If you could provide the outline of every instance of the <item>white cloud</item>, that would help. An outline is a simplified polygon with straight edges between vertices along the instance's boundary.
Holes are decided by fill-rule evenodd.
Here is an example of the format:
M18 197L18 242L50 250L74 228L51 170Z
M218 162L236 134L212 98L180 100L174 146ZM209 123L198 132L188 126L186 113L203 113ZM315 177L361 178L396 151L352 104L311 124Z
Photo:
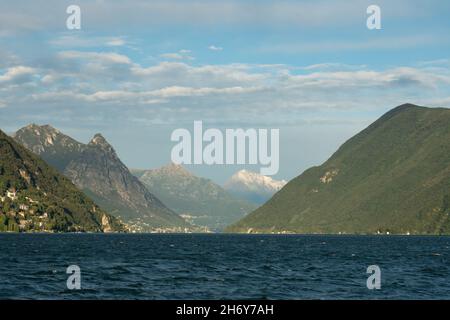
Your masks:
M127 43L126 42L124 39L120 38L112 38L107 40L106 43L107 46L123 46Z
M194 60L194 58L190 55L191 51L192 50L182 49L177 52L173 53L165 53L160 55L161 58L171 60Z
M21 83L25 82L30 81L30 77L34 74L36 70L33 68L26 66L14 66L16 67L11 67L7 69L5 73L2 75L0 75L0 82L5 83Z
M208 48L209 50L214 51L222 51L223 49L224 48L220 47L214 45L210 45Z
M109 47L117 47L126 46L127 42L124 37L105 37L93 36L86 34L84 36L80 35L69 34L65 34L49 41L50 44L54 46L60 47L81 48L100 47L104 46Z
M218 87L241 86L248 85L265 79L268 75L264 73L253 73L243 68L243 65L207 65L195 66L182 62L163 62L149 67L142 67L138 65L134 65L131 69L131 74L139 78L141 82L146 80L154 85L165 87L177 85L178 86L193 86L197 87L206 86Z
M218 88L205 87L199 88L172 86L173 87L168 87L157 90L150 92L151 95L159 96L165 98L185 96L185 97L192 96L200 96L222 94L227 94L225 95L234 94L238 94L254 92L261 90L261 88L255 87L248 87L244 88L239 86L234 87Z
M59 57L66 59L84 59L93 61L98 62L98 61L103 62L109 63L126 64L130 64L131 60L127 56L111 52L94 52L72 51L64 51L59 53Z
M437 60L426 61L422 61L418 63L419 66L426 67L434 67L439 66L450 67L450 59L435 59Z
M211 95L231 95L236 94L251 93L263 90L263 88L253 87L246 88L240 87L218 88L212 88L208 87L198 88L174 86L155 90L143 91L134 91L136 92L122 90L108 91L99 91L91 93L78 93L71 91L50 92L33 94L32 97L35 101L62 101L66 99L77 100L82 100L86 102L102 102L107 101L115 103L122 103L128 101L141 104L158 103L164 103L168 102L167 98L182 97L195 97Z
M184 56L179 53L165 53L160 55L162 58L178 60L183 60L184 58Z
M41 78L41 82L46 85L48 85L54 83L57 79L58 78L54 75L52 74L48 74L46 75Z
M351 65L339 63L318 63L320 64L315 64L304 67L298 68L300 69L310 71L316 70L320 71L333 70L362 70L366 68L368 66L364 65Z

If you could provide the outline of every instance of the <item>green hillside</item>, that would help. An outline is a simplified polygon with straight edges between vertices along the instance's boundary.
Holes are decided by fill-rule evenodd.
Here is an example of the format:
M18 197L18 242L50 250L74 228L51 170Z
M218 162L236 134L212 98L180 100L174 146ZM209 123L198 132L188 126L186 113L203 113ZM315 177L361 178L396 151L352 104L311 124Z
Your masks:
M100 232L123 231L124 227L120 221L100 209L97 205L74 186L70 181L44 162L40 158L24 148L0 130L0 231L31 231L54 232L72 232L79 231Z
M332 157L320 166L311 168L291 181L264 205L227 229L231 232L277 232L371 234L380 232L394 234L450 234L450 109L438 108L428 108L407 104L391 110L367 128L343 144Z

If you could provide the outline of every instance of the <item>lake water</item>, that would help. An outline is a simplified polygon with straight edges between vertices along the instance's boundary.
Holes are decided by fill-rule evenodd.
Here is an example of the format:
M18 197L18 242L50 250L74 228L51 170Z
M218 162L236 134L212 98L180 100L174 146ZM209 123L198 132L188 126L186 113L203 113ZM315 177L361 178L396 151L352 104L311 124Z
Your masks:
M0 234L0 299L16 298L21 299L443 299L450 299L450 237L380 236L326 236L194 234L190 235L138 234ZM366 285L368 265L378 265L381 269L381 290L369 290ZM81 290L68 290L66 268L70 265L78 265L81 270Z

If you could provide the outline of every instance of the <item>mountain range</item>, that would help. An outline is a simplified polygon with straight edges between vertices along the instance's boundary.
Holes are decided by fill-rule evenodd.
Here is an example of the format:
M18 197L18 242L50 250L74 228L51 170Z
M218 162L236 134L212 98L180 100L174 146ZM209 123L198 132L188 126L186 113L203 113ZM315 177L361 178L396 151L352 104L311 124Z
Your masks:
M409 104L405 104L393 109L346 142L322 165L310 168L291 181L262 206L226 230L230 232L302 233L361 234L450 234L450 109L440 108L427 108Z
M154 231L184 231L193 227L177 214L168 208L141 183L128 169L122 162L113 148L101 134L96 134L88 144L82 144L49 125L41 126L32 124L17 131L14 135L14 139L39 156L66 176L79 188L95 201L101 207L128 224L133 231L145 232Z
M265 233L340 234L450 234L450 110L443 108L429 108L406 104L393 109L346 142L322 165L310 168L288 183L243 170L233 175L223 188L208 179L197 177L181 166L172 164L153 170L130 170L122 163L114 149L99 133L87 144L80 143L50 126L29 125L16 132L13 139L0 131L0 231L35 231L58 232L78 231L99 232L132 231L187 232L204 230L194 225L206 226L215 232L223 229L227 232ZM261 203L268 197L272 197L260 207L245 200Z
M205 226L214 231L220 231L230 224L235 222L243 217L248 213L256 209L256 205L246 201L238 199L230 194L220 186L208 179L195 176L182 166L171 163L171 164L157 169L149 170L131 170L149 190L165 203L173 210L181 215L186 219L196 225Z
M0 131L0 231L29 231L52 232L103 232L126 231L126 227L116 218L110 215L100 208L89 198L80 191L65 177L37 156Z

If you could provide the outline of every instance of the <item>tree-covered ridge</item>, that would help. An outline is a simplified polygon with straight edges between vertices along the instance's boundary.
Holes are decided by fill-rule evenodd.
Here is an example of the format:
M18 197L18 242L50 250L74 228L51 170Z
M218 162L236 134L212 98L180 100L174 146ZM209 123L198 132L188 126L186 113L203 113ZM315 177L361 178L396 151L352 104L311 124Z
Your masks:
M387 113L367 128L346 142L321 166L311 168L290 182L270 200L264 205L227 230L235 232L283 232L306 233L345 233L436 234L450 234L450 109L440 108L428 108L407 104L396 108Z
M0 131L0 231L35 231L58 232L73 232L77 231L98 232L124 231L125 227L120 221L99 208L96 204L75 187L70 181L47 164L41 159L17 143L7 135Z

